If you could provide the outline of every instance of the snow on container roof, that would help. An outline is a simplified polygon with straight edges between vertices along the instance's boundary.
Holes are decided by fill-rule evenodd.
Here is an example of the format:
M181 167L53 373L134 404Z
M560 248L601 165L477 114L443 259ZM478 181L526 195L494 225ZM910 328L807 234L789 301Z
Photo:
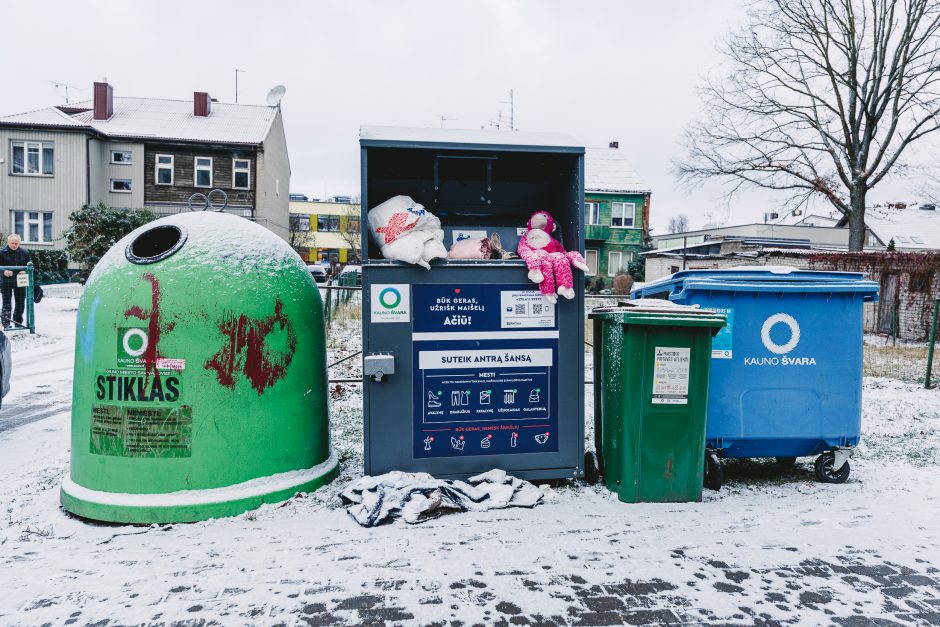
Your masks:
M587 148L585 154L585 192L615 193L651 193L650 187L636 174L624 153L615 148Z
M560 133L509 132L503 131L382 126L361 126L360 131L360 144L365 145L448 145L456 147L473 146L531 148L564 152L584 153L583 144L569 135Z

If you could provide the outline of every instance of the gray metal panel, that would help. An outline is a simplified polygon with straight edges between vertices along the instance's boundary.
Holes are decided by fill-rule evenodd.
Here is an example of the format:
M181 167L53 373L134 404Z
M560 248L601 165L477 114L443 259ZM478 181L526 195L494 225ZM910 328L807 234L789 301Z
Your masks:
M363 310L364 356L373 353L391 353L395 355L395 374L380 382L364 380L364 427L365 449L364 470L366 474L379 474L392 470L422 471L441 477L464 477L494 468L500 468L523 478L569 478L577 476L582 464L584 436L584 357L583 290L578 290L576 298L570 301L561 298L557 310L559 325L558 452L414 459L413 454L413 359L411 323L370 323L371 284L436 283L450 285L491 284L496 291L501 285L528 283L524 263L454 264L428 271L404 264L368 263L363 268Z
M457 149L538 152L558 152L584 154L584 148L581 142L566 134L558 133L523 132L504 132L480 130L423 128L378 126L363 126L360 130L360 145L375 147L397 147L443 149Z

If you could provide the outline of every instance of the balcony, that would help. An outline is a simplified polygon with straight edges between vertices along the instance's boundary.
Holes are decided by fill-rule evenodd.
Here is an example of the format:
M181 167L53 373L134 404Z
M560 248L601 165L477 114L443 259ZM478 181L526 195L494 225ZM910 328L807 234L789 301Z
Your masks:
M606 241L609 237L610 231L610 227L606 225L586 225L585 230L585 240L595 240Z

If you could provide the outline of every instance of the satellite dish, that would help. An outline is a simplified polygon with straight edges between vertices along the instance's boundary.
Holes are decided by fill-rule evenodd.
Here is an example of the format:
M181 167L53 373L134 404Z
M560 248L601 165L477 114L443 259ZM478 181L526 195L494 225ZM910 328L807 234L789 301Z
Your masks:
M286 93L286 87L282 85L277 85L269 91L266 100L268 106L278 106Z

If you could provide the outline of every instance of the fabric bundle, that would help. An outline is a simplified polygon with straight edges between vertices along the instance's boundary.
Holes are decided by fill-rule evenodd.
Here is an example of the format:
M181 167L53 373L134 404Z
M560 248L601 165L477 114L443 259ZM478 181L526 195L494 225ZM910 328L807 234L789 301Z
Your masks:
M355 482L341 494L342 500L351 504L346 511L363 527L373 527L393 518L400 517L407 523L414 524L442 515L449 510L462 511L484 511L509 507L534 507L543 499L543 492L532 484L509 475L504 471L495 469L485 473L471 477L466 482L457 480L439 480L426 473L409 473L394 471L376 477L366 476Z

